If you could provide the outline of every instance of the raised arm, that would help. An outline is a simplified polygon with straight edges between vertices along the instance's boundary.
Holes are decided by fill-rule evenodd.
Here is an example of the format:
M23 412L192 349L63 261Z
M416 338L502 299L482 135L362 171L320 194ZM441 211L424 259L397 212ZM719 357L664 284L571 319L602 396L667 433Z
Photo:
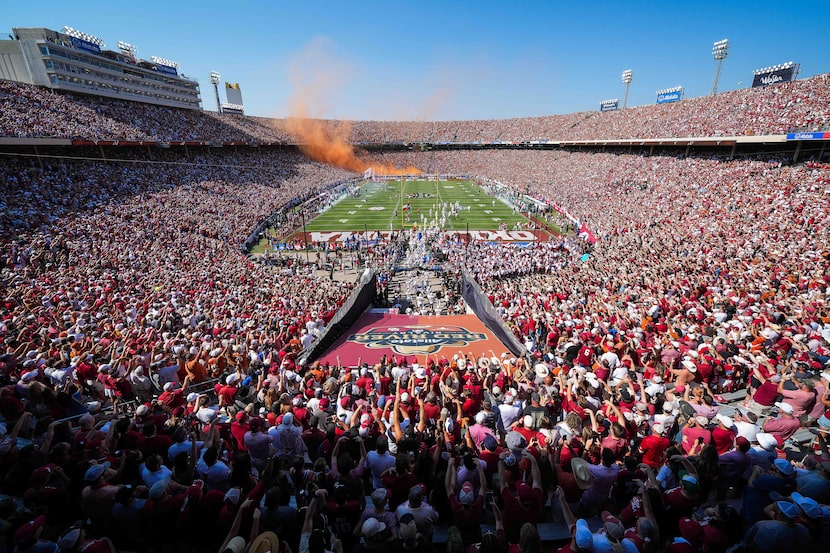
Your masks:
M447 497L451 497L455 492L456 483L457 479L457 472L454 466L454 459L450 458L448 462L448 466L445 478L445 490Z
M531 465L532 483L532 488L536 488L541 489L542 485L541 473L539 468L538 463L533 455L529 451L524 451L523 456L528 459Z
M557 497L558 497L561 505L562 513L565 522L568 526L568 528L572 528L576 523L576 517L574 516L566 499L565 493L562 487L558 486L556 490Z

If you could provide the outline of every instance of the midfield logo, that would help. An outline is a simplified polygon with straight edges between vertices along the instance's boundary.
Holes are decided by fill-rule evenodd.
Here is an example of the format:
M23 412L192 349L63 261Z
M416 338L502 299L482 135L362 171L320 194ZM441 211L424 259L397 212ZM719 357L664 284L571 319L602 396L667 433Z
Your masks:
M401 355L408 355L429 354L437 352L444 347L464 347L470 343L488 339L484 333L472 332L462 327L433 327L407 326L399 327L373 328L366 332L351 335L348 341L363 344L370 349L384 349L388 348Z

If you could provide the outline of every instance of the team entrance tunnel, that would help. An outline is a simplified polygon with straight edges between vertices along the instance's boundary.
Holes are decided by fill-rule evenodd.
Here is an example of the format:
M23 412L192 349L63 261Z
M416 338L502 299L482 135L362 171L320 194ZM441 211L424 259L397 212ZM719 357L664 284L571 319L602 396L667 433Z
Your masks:
M462 272L462 294L472 314L444 316L421 316L392 313L365 312L372 304L376 288L375 272L367 269L361 276L353 293L331 321L322 335L300 358L300 362L306 364L318 361L336 365L338 356L343 366L355 366L359 360L373 365L384 356L406 356L409 362L423 362L425 355L452 358L456 353L472 354L476 357L497 355L506 350L518 357L525 355L525 348L504 324L487 298L468 273Z

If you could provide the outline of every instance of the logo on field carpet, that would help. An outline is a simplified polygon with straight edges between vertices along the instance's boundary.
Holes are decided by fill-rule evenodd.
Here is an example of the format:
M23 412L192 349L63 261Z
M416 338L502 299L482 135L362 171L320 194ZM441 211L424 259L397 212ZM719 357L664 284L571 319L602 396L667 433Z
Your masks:
M348 341L362 344L371 349L384 349L388 348L401 355L432 354L444 347L463 347L474 342L488 339L484 333L472 332L463 327L453 326L433 327L407 326L405 327L395 327L373 328L365 332L351 335Z

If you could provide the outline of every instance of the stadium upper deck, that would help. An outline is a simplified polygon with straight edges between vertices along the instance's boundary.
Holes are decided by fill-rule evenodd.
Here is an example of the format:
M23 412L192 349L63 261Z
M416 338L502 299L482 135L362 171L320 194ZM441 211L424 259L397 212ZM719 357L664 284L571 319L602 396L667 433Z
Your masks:
M762 88L749 88L667 104L643 106L612 112L590 112L501 120L413 122L362 121L351 122L350 142L358 144L431 143L529 143L539 141L597 141L619 139L636 139L781 135L791 129L826 130L830 125L830 74ZM296 142L285 129L284 120L223 115L86 96L62 95L43 88L0 81L0 136L23 138L41 137L93 141L114 141L288 144ZM333 128L344 122L327 121Z

